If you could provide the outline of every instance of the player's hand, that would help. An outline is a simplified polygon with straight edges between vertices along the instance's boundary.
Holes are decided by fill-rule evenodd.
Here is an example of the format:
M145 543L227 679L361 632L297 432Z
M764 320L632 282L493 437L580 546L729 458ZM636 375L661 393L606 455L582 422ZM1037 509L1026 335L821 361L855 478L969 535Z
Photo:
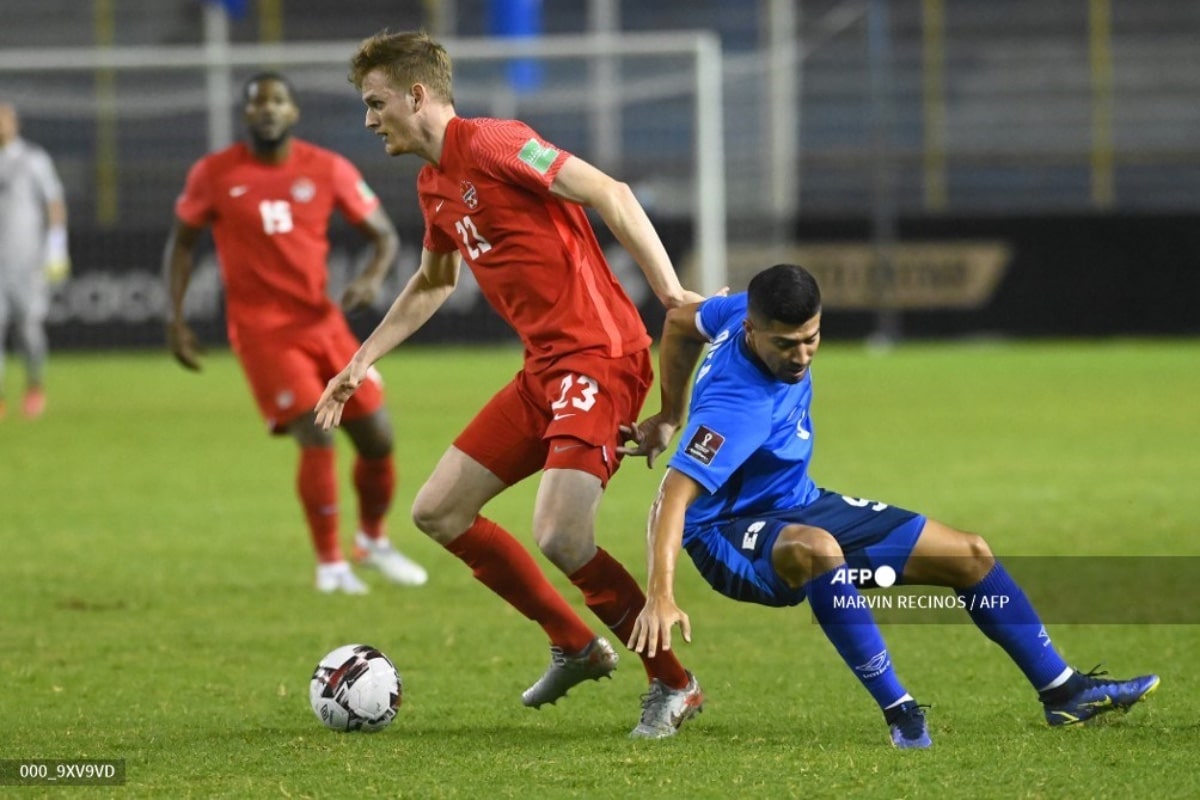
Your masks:
M624 443L618 449L619 454L637 457L646 456L648 468L652 468L655 460L667 447L679 426L667 420L661 411L637 424L631 425L622 424L619 428Z
M68 256L59 257L48 260L44 266L44 271L47 281L52 285L57 285L65 281L71 275L71 262Z
M204 352L193 332L185 322L180 320L169 322L166 329L168 346L176 360L185 368L199 372L202 368L199 358Z
M343 311L351 311L368 308L372 305L378 296L381 288L379 281L360 275L348 284L342 294L341 303Z
M645 605L635 620L632 632L627 645L633 652L644 653L649 657L654 657L659 649L668 652L671 648L671 629L677 623L685 642L691 642L690 618L669 598L655 599L649 596Z
M339 425L345 404L361 384L367 374L367 368L363 368L356 361L351 361L341 372L329 381L315 407L317 425L327 431Z

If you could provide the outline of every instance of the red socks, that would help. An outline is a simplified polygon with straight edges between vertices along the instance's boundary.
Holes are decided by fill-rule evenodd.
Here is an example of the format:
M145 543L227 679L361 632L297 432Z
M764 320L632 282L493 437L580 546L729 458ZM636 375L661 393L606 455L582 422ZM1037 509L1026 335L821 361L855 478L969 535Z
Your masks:
M581 590L587 605L624 645L632 634L634 622L645 604L645 597L639 585L622 565L601 548L597 548L597 555L569 578ZM643 665L649 677L657 679L671 688L682 689L688 685L689 679L684 668L673 652L660 649L652 659L641 653Z
M335 451L331 448L301 448L297 479L297 488L308 524L313 544L319 563L339 562L344 558L339 541L337 496L338 490L335 469Z
M510 534L495 523L478 515L469 529L446 546L449 551L472 568L475 578L501 597L528 618L538 623L546 632L551 642L568 653L576 653L587 647L594 637L594 633L554 588L526 549Z
M488 519L478 515L469 529L446 546L448 550L471 567L477 579L546 631L552 643L568 653L576 653L587 647L595 635L549 582L527 550L510 534ZM645 604L645 597L639 585L623 566L599 547L596 556L569 578L580 589L587 605L623 644L629 640L636 618ZM673 651L660 651L652 658L641 656L647 675L676 690L686 687L690 679Z
M390 454L381 458L369 459L358 456L354 465L353 478L358 498L359 527L370 539L379 539L383 534L383 520L391 504L396 484L396 472L393 458Z

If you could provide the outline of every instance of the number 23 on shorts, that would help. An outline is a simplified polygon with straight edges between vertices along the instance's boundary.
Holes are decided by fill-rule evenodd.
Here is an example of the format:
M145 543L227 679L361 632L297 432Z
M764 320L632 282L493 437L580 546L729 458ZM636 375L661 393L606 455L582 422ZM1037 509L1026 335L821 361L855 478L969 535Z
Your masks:
M560 384L561 390L557 399L551 405L554 421L588 411L595 405L599 387L596 381L588 376L572 374L568 374L562 378Z

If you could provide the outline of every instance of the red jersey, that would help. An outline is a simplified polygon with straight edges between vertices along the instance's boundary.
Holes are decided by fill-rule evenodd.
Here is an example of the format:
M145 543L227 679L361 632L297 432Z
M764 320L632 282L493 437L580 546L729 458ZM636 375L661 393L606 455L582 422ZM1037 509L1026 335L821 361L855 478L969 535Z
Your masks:
M350 161L333 152L301 140L292 139L288 159L279 165L259 162L242 142L202 158L191 168L183 192L176 201L175 213L184 223L198 228L211 223L225 289L229 337L235 343L239 332L257 332L318 323L337 310L327 293L328 222L335 207L354 225L364 220L380 203Z
M519 335L526 349L527 369L540 371L562 356L583 352L615 358L649 347L650 338L637 310L608 266L583 207L551 196L548 188L570 154L544 141L531 128L520 121L454 117L447 127L439 166L427 165L418 174L418 196L426 226L424 248L437 252L460 251L489 303Z

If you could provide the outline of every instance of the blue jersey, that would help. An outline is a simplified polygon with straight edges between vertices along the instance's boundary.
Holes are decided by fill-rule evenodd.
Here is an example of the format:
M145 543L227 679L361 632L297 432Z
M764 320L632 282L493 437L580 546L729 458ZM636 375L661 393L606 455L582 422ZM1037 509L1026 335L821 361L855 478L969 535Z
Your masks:
M747 310L747 295L741 293L728 297L713 297L701 304L697 313L697 326L712 343L694 381L687 425L669 466L695 479L706 491L688 509L685 523L688 528L722 519L803 507L815 501L820 493L808 473L815 439L809 411L812 398L811 369L796 385L780 381L770 374L750 351L744 340L743 325Z

